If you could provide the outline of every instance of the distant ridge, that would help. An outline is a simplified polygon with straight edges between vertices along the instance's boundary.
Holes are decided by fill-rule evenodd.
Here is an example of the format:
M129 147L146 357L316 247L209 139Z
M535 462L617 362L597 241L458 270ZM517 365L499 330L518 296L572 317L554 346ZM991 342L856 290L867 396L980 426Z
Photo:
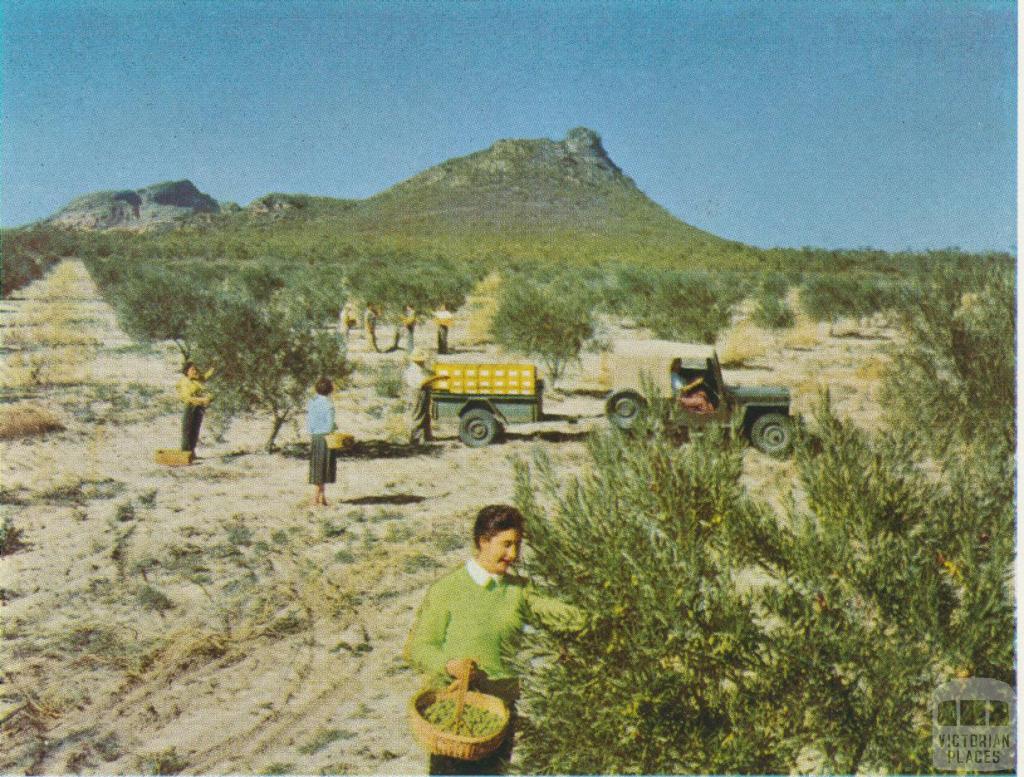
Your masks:
M114 228L129 229L146 229L153 226L171 222L200 213L218 213L220 208L216 200L198 190L190 180L182 180L155 184L138 190L103 191L87 194L74 200L44 222L58 226L88 230L98 230Z
M442 162L366 199L341 199L297 193L272 192L257 198L244 208L228 203L219 204L188 181L163 183L135 191L101 192L78 198L48 220L53 225L90 230L188 229L207 237L231 235L231 244L247 256L264 254L272 248L277 255L330 256L333 252L420 251L450 255L588 261L615 258L675 265L697 262L704 266L755 262L758 249L719 237L683 222L646 196L608 154L598 134L587 127L576 127L562 139L503 139L482 150Z

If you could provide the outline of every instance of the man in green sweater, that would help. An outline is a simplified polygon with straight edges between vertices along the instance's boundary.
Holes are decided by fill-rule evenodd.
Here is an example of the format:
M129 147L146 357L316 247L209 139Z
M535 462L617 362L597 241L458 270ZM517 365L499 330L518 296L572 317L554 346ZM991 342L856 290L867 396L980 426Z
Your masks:
M405 649L405 657L415 667L428 676L433 687L441 688L468 672L476 689L502 698L513 713L519 684L505 661L514 649L524 622L535 620L566 631L580 630L587 619L577 608L535 593L524 579L507 574L519 556L523 532L523 517L516 508L506 505L490 505L479 511L474 526L475 556L431 586L418 612ZM434 755L430 759L430 774L497 774L505 771L512 749L512 732L494 754L478 761L465 761Z

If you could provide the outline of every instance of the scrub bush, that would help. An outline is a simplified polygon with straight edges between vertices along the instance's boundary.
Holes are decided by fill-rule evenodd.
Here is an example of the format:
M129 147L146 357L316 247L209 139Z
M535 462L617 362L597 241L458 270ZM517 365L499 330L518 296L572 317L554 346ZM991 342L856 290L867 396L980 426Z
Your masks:
M397 398L401 396L403 386L402 381L402 369L398 364L388 362L378 365L374 371L374 388L377 396L384 398Z
M784 299L767 289L762 289L756 300L756 305L750 320L759 326L772 329L791 328L795 323L795 315Z
M621 267L616 270L610 283L602 287L601 304L611 312L632 318L637 324L648 328L659 338L693 342L714 343L719 333L729 325L733 308L746 292L747 283L740 275L725 273L712 274L704 271L680 271L641 267Z
M9 555L25 547L23 539L23 530L15 526L9 517L4 517L3 521L0 525L0 556L4 556Z

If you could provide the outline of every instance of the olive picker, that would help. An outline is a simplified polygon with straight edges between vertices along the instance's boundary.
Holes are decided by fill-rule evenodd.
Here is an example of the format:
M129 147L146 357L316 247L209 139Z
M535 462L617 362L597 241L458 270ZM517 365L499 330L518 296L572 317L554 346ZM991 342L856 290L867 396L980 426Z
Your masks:
M212 401L212 396L205 387L205 382L215 372L212 367L202 374L193 362L187 360L182 369L182 375L177 384L177 391L179 398L184 404L181 434L181 450L190 452L194 454L205 410Z
M405 370L402 377L410 431L410 444L416 445L432 440L430 421L430 396L432 383L441 378L426 367L427 355L423 349L417 349L411 354L409 366Z
M579 609L539 594L522 578L508 573L519 557L525 522L520 511L511 505L488 505L478 512L473 529L474 554L466 562L431 585L419 609L405 647L405 659L426 675L432 687L445 688L452 680L470 674L472 686L477 690L503 699L513 717L520 686L508 663L525 622L537 622L571 633L584 628L587 618ZM495 752L476 762L430 755L429 774L497 774L505 772L513 744L511 724L505 739Z
M379 314L378 309L373 305L368 303L363 315L363 321L366 340L368 344L375 352L380 352L376 340L376 330Z
M334 391L331 379L324 377L319 379L315 385L316 396L309 400L307 407L307 427L311 436L310 451L309 482L315 485L313 506L326 506L325 483L334 483L336 479L336 461L334 453L328 446L325 435L335 430L335 411L329 395Z
M404 311L401 322L405 329L407 338L406 343L406 351L411 354L414 349L414 343L415 329L417 321L417 315L414 307L410 305L406 305Z
M356 306L352 300L348 300L343 307L339 314L339 332L346 340L349 337L351 330L357 326L358 322L358 316Z
M437 345L438 353L443 355L448 353L448 342L449 330L453 322L453 315L448 309L446 304L442 302L437 310L433 314L437 328Z

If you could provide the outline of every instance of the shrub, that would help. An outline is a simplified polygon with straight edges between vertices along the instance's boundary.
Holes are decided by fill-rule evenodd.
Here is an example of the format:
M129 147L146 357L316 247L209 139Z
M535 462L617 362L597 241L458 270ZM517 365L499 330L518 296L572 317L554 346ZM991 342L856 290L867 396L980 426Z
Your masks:
M497 310L492 325L492 332L496 342L511 351L540 358L546 367L552 383L556 383L570 362L578 360L584 341L593 334L592 306L583 294L563 283L537 284L522 277L508 280L501 288Z
M384 398L397 398L401 396L403 386L402 381L402 369L396 364L388 362L378 365L375 370L374 387L377 395Z
M168 596L158 589L148 585L143 585L139 590L136 597L139 604L143 609L155 611L162 614L166 610L172 609L175 606Z
M759 326L772 329L791 328L795 323L795 315L784 299L767 289L762 289L756 299L756 305L750 320Z
M181 773L188 767L188 762L177 752L176 748L172 747L159 752L142 754L136 758L137 767L142 774L153 775L173 775Z
M64 230L36 227L24 229L10 229L0 230L0 278L2 282L2 295L5 299L15 291L44 276L60 258L74 254L74 238Z
M656 337L676 340L714 343L721 330L728 326L733 308L744 294L742 281L735 276L697 271L680 271L650 270L645 268L620 271L619 282L624 284L616 293L616 300L611 307L635 319L637 323L652 330Z
M900 282L874 274L832 272L809 277L800 290L800 304L804 311L816 321L829 321L831 333L835 324L840 318L847 317L862 319L876 313L899 306L907 300ZM941 264L933 269L940 269Z

